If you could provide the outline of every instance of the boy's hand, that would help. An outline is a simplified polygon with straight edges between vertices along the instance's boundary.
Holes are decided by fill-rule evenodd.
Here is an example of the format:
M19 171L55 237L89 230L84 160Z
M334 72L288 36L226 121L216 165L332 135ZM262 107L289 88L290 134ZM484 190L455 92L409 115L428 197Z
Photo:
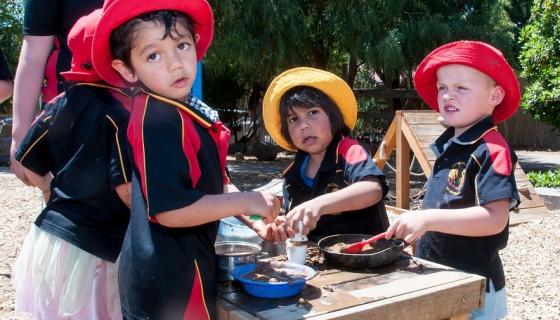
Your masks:
M115 190L117 194L123 203L129 208L131 208L131 185L132 185L129 181L128 183L122 184L116 187Z
M313 200L309 200L297 206L290 211L286 216L286 222L287 230L291 232L298 232L297 227L297 222L302 220L303 224L303 230L300 231L305 235L309 234L310 231L316 229L317 223L321 216L320 213L320 206L313 203Z
M10 149L10 167L11 171L15 174L18 179L28 186L33 186L33 184L25 174L25 172L24 168L16 159L16 155L19 144L13 138L12 141Z
M49 201L50 197L50 190L46 190L48 191L42 191L43 197L43 198L46 204Z
M251 228L263 239L268 241L272 241L276 243L285 241L290 235L284 226L285 218L284 216L277 216L273 223L266 224L261 220L256 221L252 224Z
M257 220L259 221L255 221L251 226L251 229L256 232L258 236L264 240L271 240L272 236L272 230L270 226L270 225L265 224L262 220Z
M385 238L388 239L395 238L404 240L407 243L411 243L424 234L427 230L427 219L429 214L425 212L419 211L408 211L403 213L391 224L386 232Z
M269 223L273 222L278 215L280 211L280 207L281 205L279 199L272 194L267 192L251 192L249 207L250 214L258 215L263 218L264 222Z

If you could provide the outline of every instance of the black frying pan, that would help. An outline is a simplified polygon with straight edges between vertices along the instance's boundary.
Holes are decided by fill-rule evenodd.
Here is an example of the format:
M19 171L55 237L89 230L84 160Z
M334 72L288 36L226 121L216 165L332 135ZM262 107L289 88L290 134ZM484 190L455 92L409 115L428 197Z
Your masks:
M359 234L340 234L325 237L318 242L319 247L329 265L333 265L339 267L351 269L359 269L372 268L384 266L395 262L405 247L403 240L389 239L391 240L382 239L375 242L372 246L375 252L371 253L351 254L342 253L329 250L329 248L339 243L351 244L371 237L371 235Z

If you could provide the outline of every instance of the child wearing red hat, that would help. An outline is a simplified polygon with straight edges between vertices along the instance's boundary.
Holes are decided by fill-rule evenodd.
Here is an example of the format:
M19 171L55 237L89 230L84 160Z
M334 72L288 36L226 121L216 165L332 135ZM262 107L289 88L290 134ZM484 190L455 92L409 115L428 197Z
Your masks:
M273 221L280 208L279 201L271 194L256 192L223 194L229 181L226 174L225 163L230 134L214 115L210 108L189 93L196 75L197 61L203 56L211 42L213 33L213 18L211 6L204 0L169 0L163 1L115 0L107 5L95 34L94 45L94 67L108 83L134 86L139 93L135 100L128 129L134 164L131 219L119 260L119 284L123 314L128 319L215 319L217 290L215 249L214 244L220 219L231 215L252 214L263 216L266 221Z
M26 175L34 185L43 191L46 204L29 233L14 266L12 281L15 287L15 311L30 313L37 319L122 319L117 282L117 260L129 220L131 165L129 161L125 133L130 114L123 104L132 100L119 89L112 88L103 83L92 67L91 48L94 30L101 16L101 9L79 19L69 33L68 44L73 53L71 70L62 74L67 80L76 83L48 104L30 128L17 153L17 160L24 166Z
M486 277L487 282L484 306L470 313L473 319L501 319L507 314L504 272L498 251L507 246L509 211L520 203L513 171L518 158L498 130L496 124L507 119L514 114L520 104L520 91L516 76L500 51L485 43L474 41L457 41L437 48L421 62L414 76L415 87L421 97L430 107L439 112L447 129L431 146L437 156L431 176L428 181L422 210L405 212L389 227L386 238L395 237L411 242L417 239L417 255L422 258Z

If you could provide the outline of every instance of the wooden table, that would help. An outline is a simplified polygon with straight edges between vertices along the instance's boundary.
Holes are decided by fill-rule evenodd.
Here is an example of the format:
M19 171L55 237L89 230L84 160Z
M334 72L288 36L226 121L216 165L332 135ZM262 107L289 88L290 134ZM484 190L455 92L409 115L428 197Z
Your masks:
M295 297L283 299L265 299L253 297L245 293L237 282L221 284L218 300L218 320L230 320L279 319L283 320L302 319L354 319L358 320L377 319L466 319L470 310L481 307L486 282L485 278L409 256L404 254L396 263L390 266L359 272L330 269L324 264L312 266L320 272L316 277L309 281L303 291Z

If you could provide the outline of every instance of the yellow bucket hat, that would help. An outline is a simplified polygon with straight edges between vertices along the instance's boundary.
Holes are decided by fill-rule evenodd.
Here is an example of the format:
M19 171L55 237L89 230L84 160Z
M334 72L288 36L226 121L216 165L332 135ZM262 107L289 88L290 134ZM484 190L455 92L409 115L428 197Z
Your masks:
M294 147L284 139L281 133L280 104L280 100L286 92L295 87L302 86L312 87L319 90L331 98L341 111L345 125L352 130L356 124L357 116L357 103L352 90L344 80L337 76L327 71L306 67L298 67L286 71L277 76L271 83L266 92L263 102L263 116L265 128L276 143L285 149L292 151L297 151Z

